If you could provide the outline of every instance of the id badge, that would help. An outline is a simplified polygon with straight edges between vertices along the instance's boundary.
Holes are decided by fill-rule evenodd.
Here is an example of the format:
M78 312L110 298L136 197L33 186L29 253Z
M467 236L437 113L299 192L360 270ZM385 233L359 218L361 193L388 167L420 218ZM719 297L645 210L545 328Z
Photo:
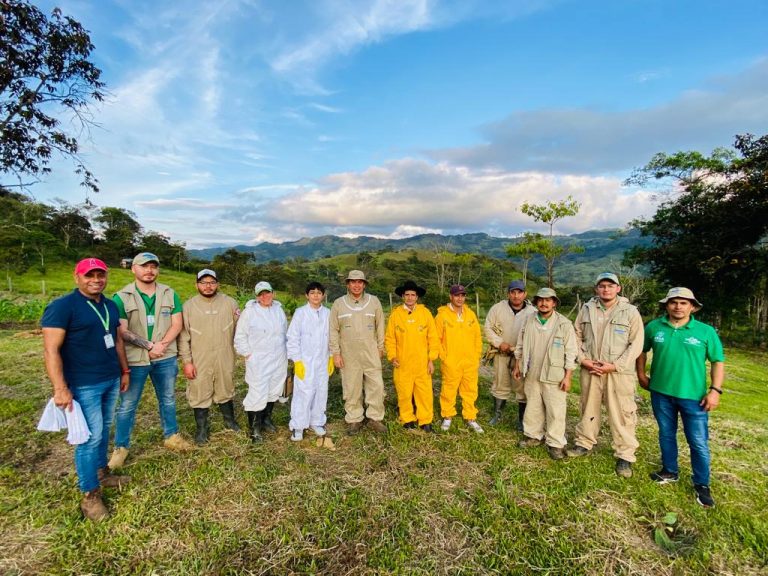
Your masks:
M153 315L147 315L147 323L148 327L150 327L154 326L155 322L155 316Z
M108 333L104 335L104 340L106 348L109 349L114 348L115 345L114 340L111 334Z

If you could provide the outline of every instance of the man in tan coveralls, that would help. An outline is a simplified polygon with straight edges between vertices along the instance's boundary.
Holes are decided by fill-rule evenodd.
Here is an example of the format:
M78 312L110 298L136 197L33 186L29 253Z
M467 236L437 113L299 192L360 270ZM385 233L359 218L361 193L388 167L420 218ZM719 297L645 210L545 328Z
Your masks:
M204 269L197 273L197 287L199 294L186 301L183 306L183 328L178 340L179 354L182 360L184 374L188 381L186 396L194 412L196 427L195 442L200 445L209 441L209 409L212 403L218 404L226 428L236 431L240 429L235 419L233 398L235 390L233 378L235 359L233 341L237 319L240 312L237 302L227 295L218 293L218 279L214 270Z
M644 332L642 317L636 307L619 294L621 288L617 275L605 272L596 278L596 295L583 306L576 318L575 329L579 346L580 379L581 389L580 402L581 418L575 429L575 447L568 450L568 456L575 457L589 454L597 442L600 427L601 405L605 403L612 436L612 445L617 462L615 469L617 475L627 478L632 476L631 463L636 461L635 452L639 445L636 436L637 409L634 396L636 384L635 363L643 348Z
M489 310L484 326L484 334L491 347L497 351L494 357L494 375L491 393L495 402L494 415L489 424L495 425L500 422L503 409L513 393L518 405L518 430L522 432L522 425L526 402L523 381L512 378L512 371L514 367L514 352L521 327L529 315L535 313L536 309L526 301L526 288L523 280L513 280L508 286L508 298L497 303Z
M346 415L345 419L348 424L348 434L355 435L361 430L366 416L370 429L383 434L387 430L382 421L384 417L384 388L381 359L384 354L385 340L385 325L383 311L378 297L365 293L367 282L363 271L351 270L346 279L348 293L334 301L330 315L330 349L335 365L341 373Z

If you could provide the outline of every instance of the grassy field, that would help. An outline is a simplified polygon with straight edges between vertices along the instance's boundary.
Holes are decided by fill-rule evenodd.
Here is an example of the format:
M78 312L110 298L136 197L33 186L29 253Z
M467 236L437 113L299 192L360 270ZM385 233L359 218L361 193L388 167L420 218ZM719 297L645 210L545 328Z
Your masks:
M765 367L768 355L729 349L727 392L711 421L715 509L705 510L693 501L687 449L681 449L681 483L657 487L647 477L658 465L656 430L646 396L640 401L640 455L632 480L616 478L607 435L591 457L557 463L550 460L543 449L519 450L510 412L502 426L478 437L457 422L449 433L428 435L403 430L396 424L394 392L388 384L388 434L345 437L339 376L332 378L328 426L338 450L318 449L309 438L297 445L288 440L288 407L280 405L275 412L280 431L261 446L253 446L244 435L223 431L219 414L213 416L211 443L183 456L163 450L154 394L144 394L127 471L134 479L126 489L105 491L112 518L98 526L82 520L71 449L61 434L37 433L34 426L51 391L44 374L39 333L0 330L0 574L412 574L768 574L768 435ZM178 381L179 423L188 434L193 431L192 413L183 396L184 381ZM483 368L479 419L485 426L489 415L488 368ZM669 512L677 515L669 540L659 539ZM570 394L569 434L577 416L576 394Z

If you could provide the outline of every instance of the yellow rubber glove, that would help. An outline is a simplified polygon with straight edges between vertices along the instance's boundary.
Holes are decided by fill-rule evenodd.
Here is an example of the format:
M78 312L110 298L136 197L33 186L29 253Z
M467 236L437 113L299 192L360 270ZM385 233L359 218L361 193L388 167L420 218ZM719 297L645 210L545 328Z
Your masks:
M328 375L330 376L334 373L335 369L334 361L333 356L329 357L328 366Z
M306 373L306 367L302 361L294 361L294 372L295 376L302 380L304 380Z

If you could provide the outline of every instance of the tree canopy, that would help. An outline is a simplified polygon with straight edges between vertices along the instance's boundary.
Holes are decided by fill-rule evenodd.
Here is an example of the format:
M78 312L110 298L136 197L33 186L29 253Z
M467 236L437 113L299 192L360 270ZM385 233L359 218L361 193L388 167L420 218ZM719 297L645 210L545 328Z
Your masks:
M28 178L36 179L49 173L52 155L56 153L72 160L83 185L94 192L98 190L97 181L79 156L79 136L91 123L88 106L90 102L103 100L105 84L100 80L101 72L89 59L94 48L88 33L80 23L55 8L49 17L27 0L0 0L0 52L2 59L0 70L0 171L14 179L2 185L23 188L31 183ZM61 118L69 116L80 129L75 136L62 127Z

